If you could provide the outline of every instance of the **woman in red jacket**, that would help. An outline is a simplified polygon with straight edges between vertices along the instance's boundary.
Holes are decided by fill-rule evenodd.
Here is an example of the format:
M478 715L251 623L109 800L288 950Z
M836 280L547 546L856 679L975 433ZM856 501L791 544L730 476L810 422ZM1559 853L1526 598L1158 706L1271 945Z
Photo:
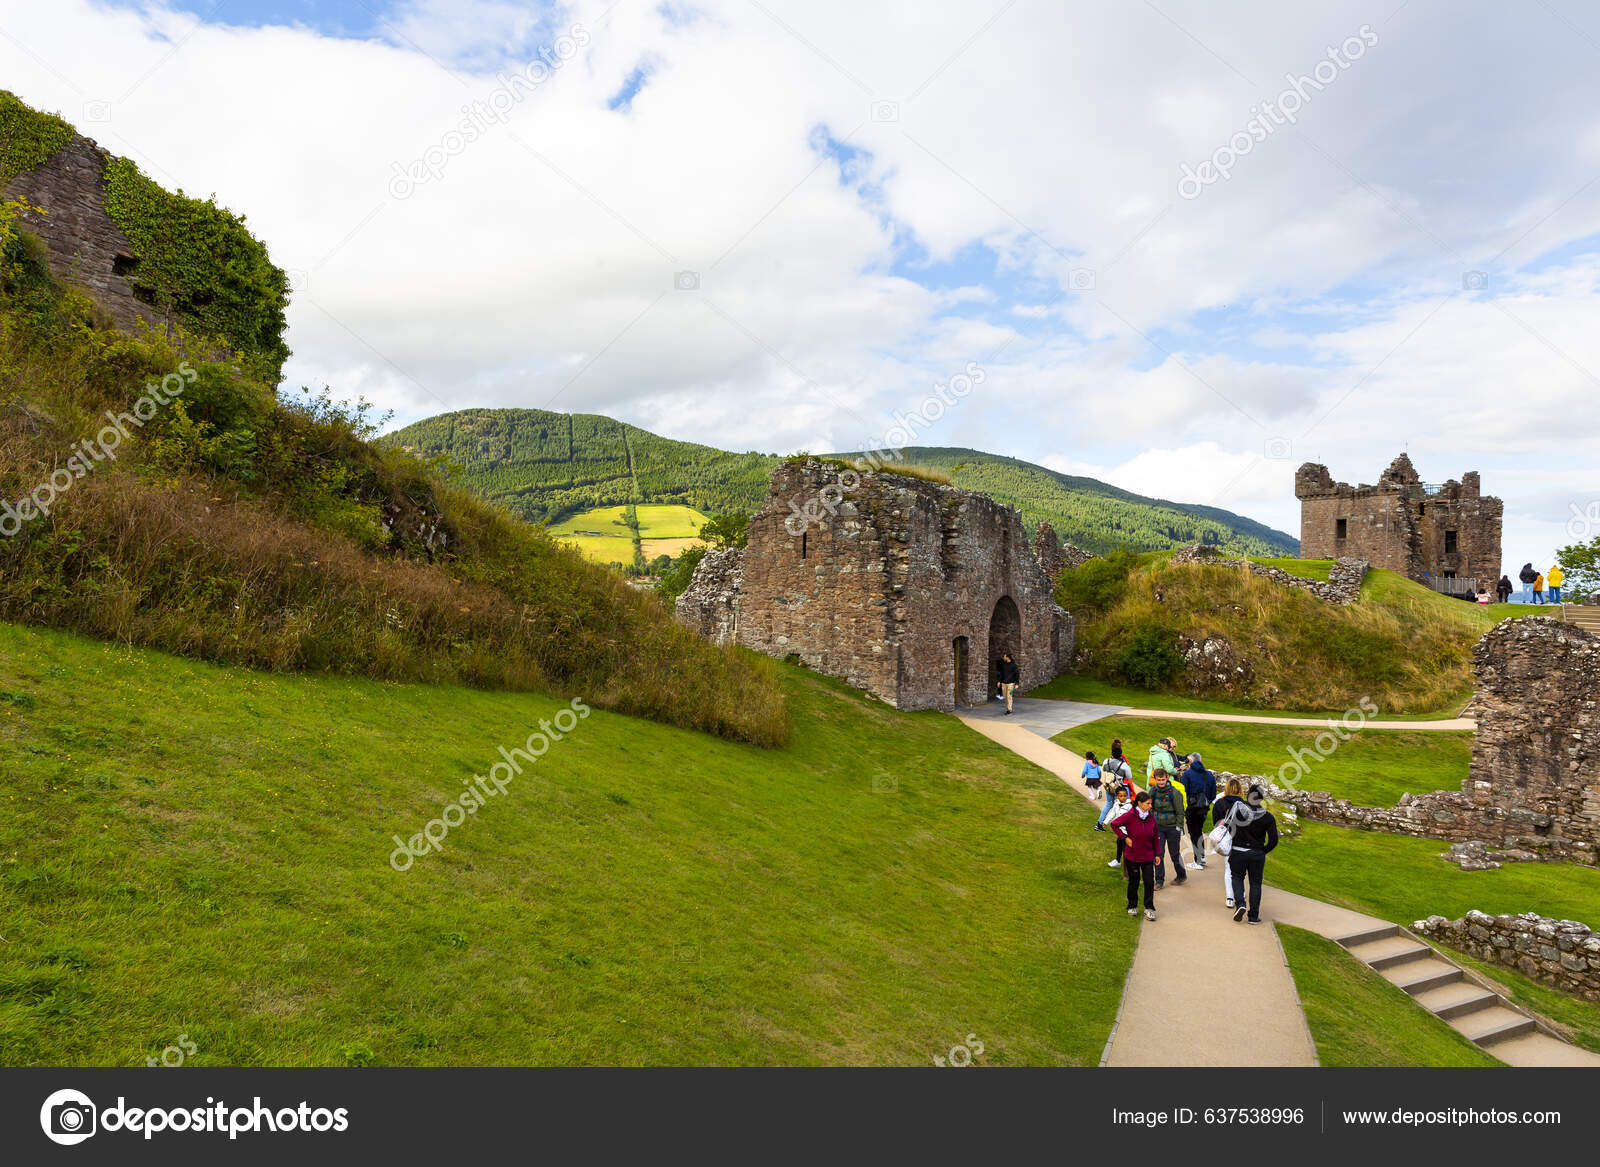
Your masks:
M1112 830L1124 840L1123 866L1127 879L1127 908L1129 916L1137 916L1138 888L1143 881L1145 917L1152 921L1156 919L1154 899L1155 864L1159 853L1158 833L1149 791L1138 793L1133 808L1111 822Z

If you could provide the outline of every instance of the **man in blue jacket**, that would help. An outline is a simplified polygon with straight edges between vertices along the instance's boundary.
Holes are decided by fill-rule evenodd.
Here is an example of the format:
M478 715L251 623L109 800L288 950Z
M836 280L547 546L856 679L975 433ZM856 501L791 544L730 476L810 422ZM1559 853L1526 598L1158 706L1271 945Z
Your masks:
M1195 867L1205 869L1205 821L1209 809L1216 800L1217 790L1215 775L1203 766L1200 754L1194 753L1188 757L1189 765L1181 777L1186 796L1186 825L1193 849Z

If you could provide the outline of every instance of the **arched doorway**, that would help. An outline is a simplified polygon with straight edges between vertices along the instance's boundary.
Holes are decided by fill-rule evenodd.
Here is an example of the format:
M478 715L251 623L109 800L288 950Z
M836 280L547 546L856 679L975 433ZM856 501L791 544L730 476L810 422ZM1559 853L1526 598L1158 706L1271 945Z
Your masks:
M989 684L988 695L993 696L997 691L998 678L997 665L1003 653L1009 652L1015 660L1020 661L1021 622L1020 613L1014 601L1008 596L1002 596L997 603L991 618L989 633Z

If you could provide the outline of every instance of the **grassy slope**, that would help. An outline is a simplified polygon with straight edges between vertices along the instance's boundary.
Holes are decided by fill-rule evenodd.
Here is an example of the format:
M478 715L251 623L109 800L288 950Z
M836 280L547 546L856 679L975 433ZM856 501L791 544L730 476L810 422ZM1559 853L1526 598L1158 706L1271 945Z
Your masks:
M1328 939L1298 928L1278 924L1278 930L1322 1065L1326 1067L1483 1067L1503 1064L1412 1001L1407 995Z
M1078 673L1061 675L1044 685L1029 691L1026 696L1137 708L1261 716L1301 717L1311 719L1343 716L1344 710L1300 710L1246 705L1192 697L1183 694L1154 692ZM1454 716L1457 709L1447 709L1409 713L1383 711L1382 720L1432 720Z
M1296 780L1302 789L1330 792L1363 805L1391 806L1405 793L1423 793L1440 789L1458 790L1468 774L1472 734L1465 732L1365 730L1354 734L1321 760L1312 760L1307 777ZM1080 754L1091 748L1103 759L1113 738L1120 738L1128 755L1141 758L1159 737L1172 734L1185 752L1200 752L1208 766L1215 770L1278 778L1290 761L1289 749L1315 750L1318 731L1249 724L1163 721L1149 718L1111 717L1077 726L1054 737L1054 741ZM1295 778L1291 768L1281 778Z
M60 634L0 625L0 745L5 757L0 824L0 1064L138 1064L185 1033L198 1047L194 1064L925 1063L970 1031L984 1040L989 1064L1095 1064L1111 1024L1136 935L1108 890L1091 808L1059 782L938 714L901 715L813 676L786 668L785 685L805 730L790 748L773 752L599 711L404 875L388 866L393 834L409 835L559 703L543 696L239 671Z
M1492 914L1534 912L1600 925L1600 869L1567 864L1513 863L1490 871L1466 872L1437 858L1449 846L1444 842L1344 828L1301 819L1302 836L1276 850L1269 861L1268 880L1274 885L1406 925L1435 913L1455 919L1474 908Z

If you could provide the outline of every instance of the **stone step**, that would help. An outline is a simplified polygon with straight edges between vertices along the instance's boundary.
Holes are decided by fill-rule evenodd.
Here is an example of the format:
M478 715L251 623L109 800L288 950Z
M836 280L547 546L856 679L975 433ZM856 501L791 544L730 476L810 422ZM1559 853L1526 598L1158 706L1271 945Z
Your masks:
M1463 980L1464 974L1460 968L1437 960L1430 965L1418 968L1402 967L1394 972L1409 974L1409 979L1402 979L1398 976L1388 978L1404 991L1413 996L1431 989Z
M1370 957L1361 957L1375 970L1380 971L1433 958L1433 950L1427 945L1410 942L1405 947Z
M1423 991L1414 995L1417 1002L1430 1011L1442 1015L1444 1011L1462 1003L1473 1001L1485 996L1490 997L1493 1004L1494 995L1470 980L1464 979Z
M1397 925L1390 924L1343 936L1336 938L1335 942L1348 949L1373 941L1401 935L1401 928Z
M1500 1007L1502 1000L1497 994L1486 990L1478 990L1477 995L1431 1010L1441 1018L1447 1020L1465 1017L1493 1007ZM1462 984L1469 984L1463 980Z
M1498 1041L1519 1037L1536 1032L1538 1028L1532 1019L1509 1010L1503 1010L1507 1016L1504 1020L1496 1017L1490 1025L1475 1032L1462 1031L1476 1044L1488 1048ZM1497 1009L1478 1014L1471 1015L1470 1020L1480 1022L1501 1011Z

